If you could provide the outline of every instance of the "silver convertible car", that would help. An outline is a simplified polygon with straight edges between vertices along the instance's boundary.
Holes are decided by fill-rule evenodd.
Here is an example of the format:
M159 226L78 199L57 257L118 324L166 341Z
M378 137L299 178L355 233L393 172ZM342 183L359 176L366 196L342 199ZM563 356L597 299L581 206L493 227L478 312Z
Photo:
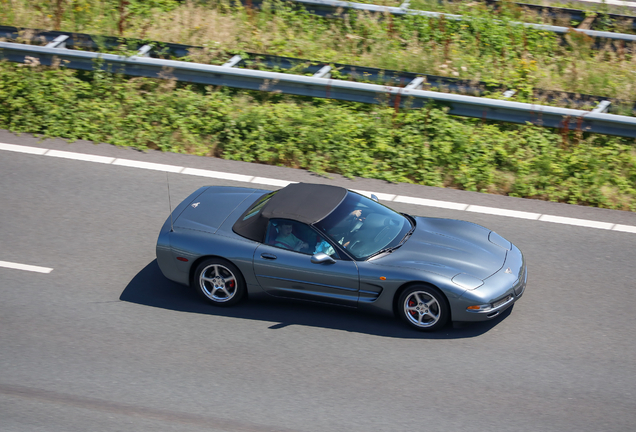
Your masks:
M234 305L247 296L260 295L314 301L397 315L416 330L431 331L439 329L450 321L480 321L494 318L513 305L523 294L527 279L526 263L520 250L495 232L481 226L460 220L420 217L399 213L379 203L375 197L369 198L341 187L315 184L296 183L274 192L249 188L209 186L198 189L178 206L164 224L158 238L156 250L158 266L168 279L193 287L209 303L219 306Z

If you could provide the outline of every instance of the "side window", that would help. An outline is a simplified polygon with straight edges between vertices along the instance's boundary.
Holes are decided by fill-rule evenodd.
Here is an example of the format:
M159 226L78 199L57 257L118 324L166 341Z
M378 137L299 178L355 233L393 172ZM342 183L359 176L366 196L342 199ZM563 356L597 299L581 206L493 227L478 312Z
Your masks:
M313 255L319 252L325 253L335 259L339 259L339 255L333 246L327 241L325 237L314 230L305 224L295 221L284 219L271 219L269 222L265 242L267 244L279 248L291 250L309 255Z
M315 247L313 249L313 254L321 252L326 254L330 256L335 259L340 259L338 252L335 249L326 239L322 234L316 234L317 239Z
M271 219L269 222L265 242L269 245L302 253L311 255L316 244L316 237L315 233L311 228L304 224L299 222L285 219Z

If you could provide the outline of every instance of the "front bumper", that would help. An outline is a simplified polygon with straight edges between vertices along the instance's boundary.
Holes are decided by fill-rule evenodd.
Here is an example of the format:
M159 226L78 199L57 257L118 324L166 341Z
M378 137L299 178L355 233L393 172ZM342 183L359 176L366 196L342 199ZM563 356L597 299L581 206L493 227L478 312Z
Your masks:
M517 300L521 298L525 290L527 282L527 268L525 260L521 252L516 246L512 245L511 249L508 253L503 267L496 273L484 280L484 284L476 289L467 291L451 305L452 321L484 321L494 318L512 306ZM466 308L475 305L491 305L487 310L470 310Z

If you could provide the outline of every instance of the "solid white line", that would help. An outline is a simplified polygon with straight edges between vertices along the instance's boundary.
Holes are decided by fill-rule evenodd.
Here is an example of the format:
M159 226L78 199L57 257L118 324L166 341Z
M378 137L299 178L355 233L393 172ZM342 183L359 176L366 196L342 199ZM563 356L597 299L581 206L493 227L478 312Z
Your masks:
M425 206L442 208L456 210L465 210L469 206L466 204L435 200L417 198L413 197L403 196L398 196L392 201L402 203L420 205Z
M226 180L230 180L242 182L250 182L253 177L244 175L222 172L207 170L188 168L186 168L180 173L189 175L221 179Z
M295 182L276 179L205 170L131 160L127 159L117 159L87 154L62 151L4 143L0 143L0 150L31 154L52 156L91 162L103 163L129 167L180 173L197 176L283 187ZM373 193L382 201L391 201L401 203L496 215L517 218L534 220L592 228L611 230L630 233L636 233L636 226L617 224L581 219L548 215L542 215L534 213L481 206L452 202L393 195L359 190L353 190L368 197ZM53 269L39 268L49 272ZM38 267L20 265L24 267L38 268Z
M284 187L290 184L297 183L299 182L281 180L269 178L258 177L254 177L251 181L251 183L254 183L274 186L283 187Z
M144 162L126 159L121 159L117 158L112 164L114 165L144 169L162 171L168 172L179 173L184 170L184 167L179 166L169 165L154 163Z
M361 190L357 190L351 189L353 191L370 198L372 194L377 196L376 197L381 201L393 201L397 195L391 194L380 193L374 192Z
M111 164L116 158L110 157L100 156L88 154L79 153L63 151L53 150L49 150L45 155L47 156L63 158L84 161L100 163L107 164Z
M528 212L510 210L497 208L480 206L475 205L471 205L465 210L471 212L487 214L503 216L525 219L536 220L541 216L541 214Z
M48 151L48 149L45 149L34 147L25 146L9 144L4 143L0 143L0 150L3 150L15 152L31 154L42 155Z
M8 268L41 273L45 273L47 274L54 270L53 269L44 267L29 265L10 262L0 261L0 267Z
M538 220L542 221L563 224L593 228L604 229L611 230L614 226L614 224L589 220L548 215L542 215Z
M612 229L612 230L631 233L636 233L636 226L632 226L619 224L616 224Z

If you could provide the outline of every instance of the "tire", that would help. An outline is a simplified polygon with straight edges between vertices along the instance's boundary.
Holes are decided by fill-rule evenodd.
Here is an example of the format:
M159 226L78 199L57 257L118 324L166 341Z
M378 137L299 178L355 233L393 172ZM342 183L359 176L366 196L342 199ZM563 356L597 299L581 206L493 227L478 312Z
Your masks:
M429 285L415 285L406 289L400 294L398 302L398 312L401 318L410 326L420 331L427 331L429 332L438 330L445 326L449 319L450 315L448 303L446 299L437 288Z
M204 261L199 264L196 270L193 282L194 287L198 294L204 298L207 302L216 306L231 306L237 304L245 296L246 290L246 285L243 277L238 268L227 260L212 258Z

